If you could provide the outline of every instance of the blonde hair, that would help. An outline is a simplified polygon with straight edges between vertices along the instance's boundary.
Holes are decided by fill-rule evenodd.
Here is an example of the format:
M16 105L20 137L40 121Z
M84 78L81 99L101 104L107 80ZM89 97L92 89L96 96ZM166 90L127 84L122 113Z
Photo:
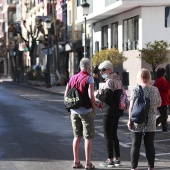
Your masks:
M139 70L137 75L138 83L142 83L140 82L145 83L150 83L151 81L151 75L149 70L145 68L141 68L143 69Z

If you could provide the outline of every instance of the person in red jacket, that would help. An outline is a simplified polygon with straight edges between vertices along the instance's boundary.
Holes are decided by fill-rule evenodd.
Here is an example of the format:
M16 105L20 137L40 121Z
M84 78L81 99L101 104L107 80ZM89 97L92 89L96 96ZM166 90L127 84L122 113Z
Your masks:
M162 101L162 103L160 107L158 107L159 113L160 111L160 115L157 119L156 122L156 126L158 126L161 122L162 127L162 131L165 132L168 130L168 126L167 119L168 118L167 107L168 106L170 101L169 100L169 94L170 86L170 82L167 81L165 77L166 71L164 68L159 68L157 71L157 79L155 80L154 87L155 85L158 89L160 93Z

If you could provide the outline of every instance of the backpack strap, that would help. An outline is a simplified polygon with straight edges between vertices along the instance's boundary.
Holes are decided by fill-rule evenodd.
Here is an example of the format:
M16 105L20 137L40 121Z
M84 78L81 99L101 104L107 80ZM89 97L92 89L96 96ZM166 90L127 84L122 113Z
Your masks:
M141 96L145 97L143 89L141 85L139 85L139 90L140 96ZM146 118L145 126L147 126L148 120L148 114ZM150 90L149 88L149 98L150 96L151 88Z
M139 92L140 96L144 96L144 93L141 85L139 85Z
M81 84L79 83L84 80L87 76L86 74L81 80L76 82L73 87L79 88L77 87Z

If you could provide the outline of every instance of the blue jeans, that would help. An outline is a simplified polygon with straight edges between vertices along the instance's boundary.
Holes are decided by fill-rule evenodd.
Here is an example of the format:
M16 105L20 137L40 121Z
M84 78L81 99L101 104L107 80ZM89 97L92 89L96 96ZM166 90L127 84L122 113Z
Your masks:
M103 122L104 134L106 142L107 151L108 155L108 158L120 157L120 149L119 142L118 138L117 133L119 118L120 117L116 117L105 115L103 117Z
M142 136L143 136L145 149L146 155L146 157L148 161L148 165L150 168L154 168L155 157L155 153L154 140L155 132L144 132L146 133L140 132L131 132L132 145L131 146L131 159L132 169L137 168L138 164L140 149L141 144L142 140Z

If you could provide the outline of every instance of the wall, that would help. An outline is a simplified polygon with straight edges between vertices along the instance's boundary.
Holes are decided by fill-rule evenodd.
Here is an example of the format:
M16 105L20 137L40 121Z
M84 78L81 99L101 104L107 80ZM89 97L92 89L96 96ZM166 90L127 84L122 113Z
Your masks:
M109 48L111 45L111 24L117 22L118 22L118 38L119 36L118 43L119 43L118 46L119 50L122 51L123 32L123 20L126 19L139 15L140 17L141 13L141 8L135 8L135 9L122 13L113 17L108 18L104 20L98 22L94 24L92 25L94 25L93 34L93 45L95 48L95 41L99 41L99 49L101 49L101 28L106 25L108 25L109 28L108 33L108 38ZM95 52L95 49L92 51Z
M106 25L108 25L109 29L108 30L108 37L109 49L111 45L111 23L118 22L118 48L121 52L122 51L123 31L123 20L126 19L139 15L139 49L143 48L147 42L157 40L167 40L170 44L170 38L166 35L170 35L170 28L165 28L164 25L164 21L165 15L164 8L166 8L162 6L160 7L139 7L119 14L101 21L94 23L92 33L93 31L93 50L91 55L95 54L95 42L99 40L99 51L101 48L101 28ZM134 50L130 51L124 51L124 55L129 59L117 68L115 70L121 74L123 70L124 71L129 72L129 84L128 89L132 89L137 83L136 81L136 77L138 70L144 67L150 69L148 70L152 70L151 66L145 62L138 58L139 54L140 54L138 50ZM164 66L167 64L164 64L158 67Z
M156 40L164 40L168 41L169 44L170 42L170 37L166 35L170 35L170 28L165 28L165 6L161 6L159 7L142 7L142 25L143 39L142 44L144 47L146 43L149 42L154 42Z

